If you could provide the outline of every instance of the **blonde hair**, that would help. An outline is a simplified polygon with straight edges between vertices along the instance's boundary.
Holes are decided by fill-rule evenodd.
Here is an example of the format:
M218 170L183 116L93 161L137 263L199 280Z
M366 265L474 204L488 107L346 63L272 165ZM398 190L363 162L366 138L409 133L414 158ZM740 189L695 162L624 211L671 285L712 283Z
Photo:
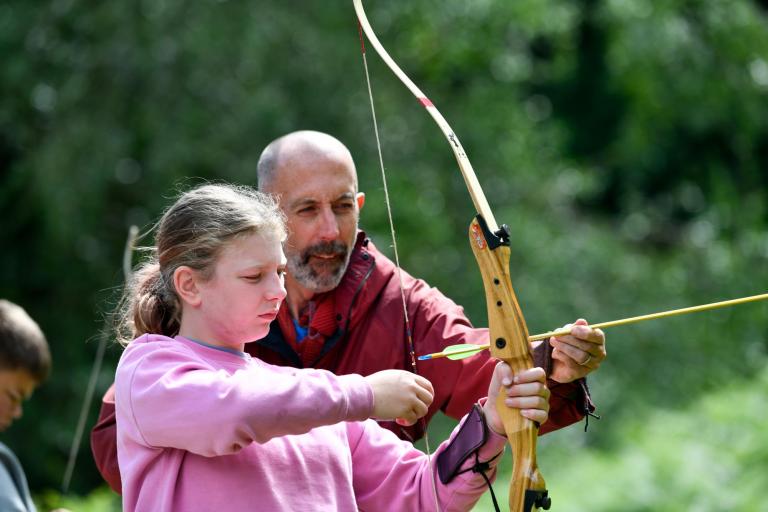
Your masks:
M181 304L173 283L174 271L181 266L187 266L195 270L205 279L211 278L218 255L225 246L237 237L255 233L273 235L278 240L284 240L286 235L284 217L273 198L249 187L223 184L207 184L183 193L165 212L156 226L155 247L152 257L137 268L125 289L119 310L116 330L118 341L123 345L146 333L176 336L180 326Z

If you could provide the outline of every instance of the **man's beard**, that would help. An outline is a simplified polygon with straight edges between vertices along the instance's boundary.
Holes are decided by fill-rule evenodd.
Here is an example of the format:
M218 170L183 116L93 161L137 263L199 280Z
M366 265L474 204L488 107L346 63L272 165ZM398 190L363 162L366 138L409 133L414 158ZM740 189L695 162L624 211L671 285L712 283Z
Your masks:
M300 253L294 251L286 245L287 268L288 272L299 284L315 293L322 293L334 289L340 282L347 268L351 254L350 246L340 241L322 242L309 247ZM330 260L323 260L316 258L310 261L311 257L316 255L333 256Z

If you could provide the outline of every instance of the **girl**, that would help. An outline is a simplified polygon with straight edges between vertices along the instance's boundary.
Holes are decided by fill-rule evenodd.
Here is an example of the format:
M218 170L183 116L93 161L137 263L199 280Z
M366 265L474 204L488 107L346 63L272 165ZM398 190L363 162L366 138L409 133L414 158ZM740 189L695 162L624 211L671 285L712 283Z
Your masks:
M156 256L138 270L125 295L119 331L121 342L130 342L121 357L116 376L116 405L119 465L123 482L124 511L375 510L470 510L485 488L484 476L468 470L477 462L490 461L488 475L494 477L496 460L507 442L494 405L500 388L517 402L525 416L542 424L548 417L548 396L543 369L533 369L513 377L508 366L499 364L490 387L488 402L475 408L436 453L440 481L434 485L433 467L426 456L367 418L393 419L410 424L426 413L433 394L429 381L406 371L390 370L368 375L335 375L326 371L271 366L245 354L243 344L265 337L286 293L283 283L285 260L280 243L285 236L282 217L273 200L244 186L205 185L183 194L163 215L156 230Z

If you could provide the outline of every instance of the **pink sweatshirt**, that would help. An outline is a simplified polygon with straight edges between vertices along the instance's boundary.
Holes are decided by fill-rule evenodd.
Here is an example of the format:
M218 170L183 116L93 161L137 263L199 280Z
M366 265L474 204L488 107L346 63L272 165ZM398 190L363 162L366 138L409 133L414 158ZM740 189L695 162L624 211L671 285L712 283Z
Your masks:
M359 375L337 376L327 371L273 366L242 353L208 346L180 337L145 335L133 341L123 353L116 374L116 401L118 457L123 483L123 506L125 511L278 511L435 510L435 501L427 456L368 418L373 408L373 395L366 381ZM481 476L469 471L443 486L435 474L440 511L469 510L487 488ZM490 460L505 447L506 438L491 433L479 454L481 460ZM446 447L448 440L439 447L435 455ZM471 466L473 456L464 465Z

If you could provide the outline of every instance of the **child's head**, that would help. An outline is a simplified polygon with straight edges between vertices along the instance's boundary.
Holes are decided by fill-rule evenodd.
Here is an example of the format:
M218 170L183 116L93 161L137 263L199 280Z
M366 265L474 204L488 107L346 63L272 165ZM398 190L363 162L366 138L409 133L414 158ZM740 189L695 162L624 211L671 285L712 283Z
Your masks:
M125 343L145 333L152 333L173 336L179 333L184 308L197 305L195 296L190 299L189 293L197 293L217 282L216 270L220 259L232 259L230 253L236 249L240 251L237 261L244 261L263 246L272 249L272 254L283 255L279 244L285 237L283 215L271 197L248 187L217 184L201 186L182 194L164 214L158 224L155 239L155 254L152 259L137 270L124 298L123 314L118 327L119 340ZM238 276L238 281L245 281L253 276ZM235 303L240 297L230 297Z
M22 414L22 402L30 396L35 387L46 379L50 370L51 360L48 345L44 335L35 321L20 306L0 298L0 431L4 430Z

